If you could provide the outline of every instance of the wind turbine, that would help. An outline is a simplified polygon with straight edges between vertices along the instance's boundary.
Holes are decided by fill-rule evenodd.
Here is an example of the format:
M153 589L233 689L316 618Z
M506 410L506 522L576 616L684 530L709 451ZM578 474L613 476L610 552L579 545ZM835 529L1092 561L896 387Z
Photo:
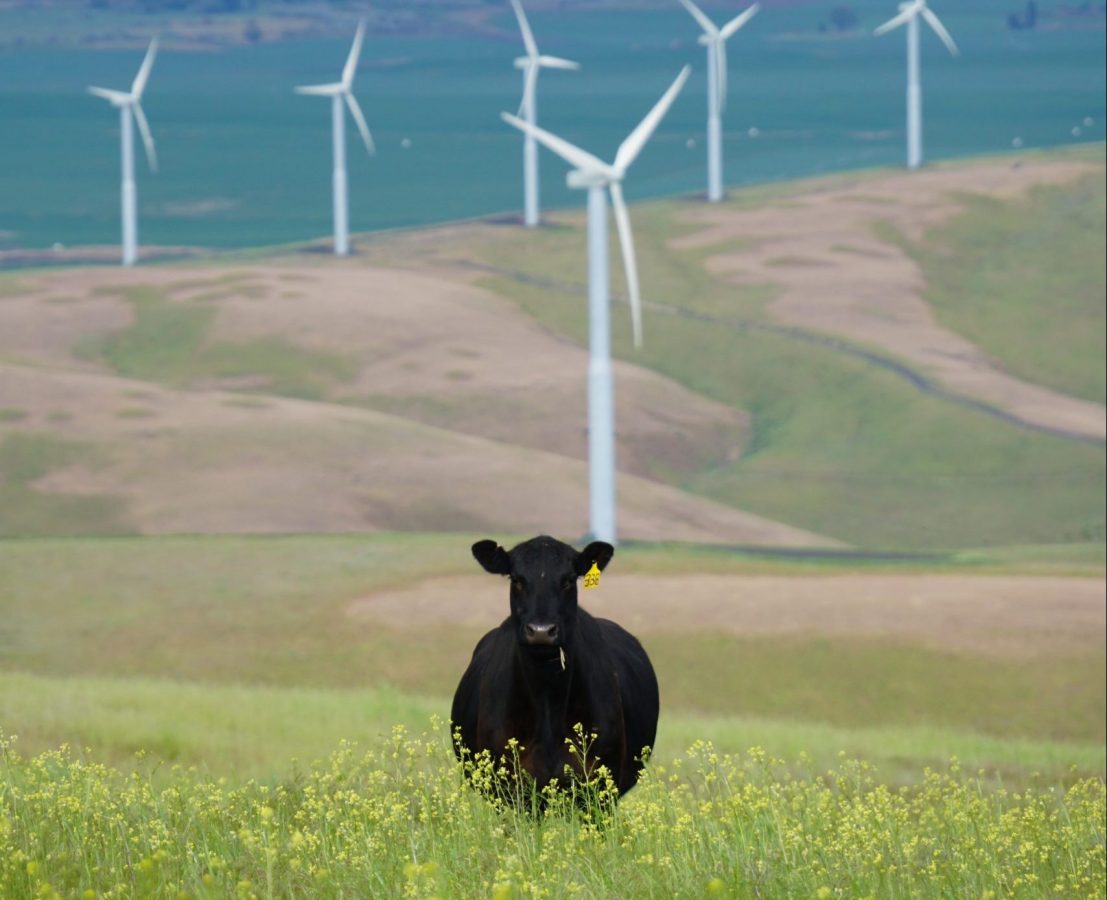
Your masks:
M348 107L369 154L375 154L375 149L370 132L362 112L351 90L365 31L366 23L363 18L359 23L349 55L343 69L341 81L336 83L296 87L295 92L299 94L330 97L332 102L334 251L337 256L346 256L349 251L345 129L343 103Z
M588 376L588 416L590 495L590 531L596 539L614 543L616 535L615 508L614 407L611 361L606 189L610 194L625 268L635 347L641 347L641 310L636 262L628 212L623 197L621 184L628 169L637 157L687 80L691 67L685 66L667 91L619 147L613 163L609 164L555 135L507 113L500 114L503 120L533 137L573 166L567 177L568 186L588 190L587 219L590 354Z
M699 24L703 31L698 40L707 50L708 94L707 146L708 178L708 201L719 202L723 196L722 154L721 141L721 117L726 105L727 78L726 41L759 11L759 4L755 3L725 24L722 28L717 27L691 0L679 0Z
M155 36L151 41L129 92L90 86L86 89L89 93L107 100L120 111L122 180L121 187L122 234L122 265L132 266L137 260L137 222L133 143L132 118L137 122L144 144L149 166L152 171L157 171L157 164L154 141L140 103L157 51L158 40Z
M925 0L912 0L898 5L899 13L876 29L873 34L879 36L905 23L907 28L907 164L909 169L914 170L922 163L921 89L919 75L919 26L918 21L920 14L944 44L951 55L958 56L959 51L951 36L933 11L928 8Z
M519 0L511 0L521 31L527 55L515 59L514 66L523 71L524 80L522 101L518 113L529 125L535 126L537 117L535 92L539 68L547 68L576 70L580 68L579 63L557 57L539 54L535 40ZM533 134L525 133L523 158L524 164L524 222L527 227L536 227L540 221L537 147Z

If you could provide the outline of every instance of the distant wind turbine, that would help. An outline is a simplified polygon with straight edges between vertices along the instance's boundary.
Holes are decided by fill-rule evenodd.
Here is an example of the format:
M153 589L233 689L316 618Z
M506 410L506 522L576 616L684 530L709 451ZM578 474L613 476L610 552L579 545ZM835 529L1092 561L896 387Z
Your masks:
M149 166L152 171L157 171L157 164L154 141L140 103L157 51L158 40L155 36L151 41L142 63L129 92L90 86L86 89L89 93L107 100L120 110L122 179L121 190L122 228L122 265L132 266L137 260L137 221L132 122L132 118L137 122L144 144Z
M721 118L726 105L727 77L726 41L759 11L759 4L755 3L725 24L722 28L717 27L691 0L679 0L695 19L703 31L698 40L707 48L708 94L707 147L708 173L708 201L719 202L723 197L722 150Z
M580 68L579 63L557 57L539 54L535 40L519 0L511 0L521 31L527 55L515 59L515 67L523 71L524 79L522 100L518 113L530 126L535 126L537 118L536 101L536 86L539 69L544 67L549 68L575 70ZM540 222L537 147L533 135L525 132L524 147L524 222L527 227L536 227Z
M610 326L606 189L610 194L625 268L635 347L641 347L641 309L636 262L629 218L621 186L627 171L674 101L689 75L690 67L685 66L673 83L641 122L619 147L613 163L609 164L555 135L507 113L501 113L503 120L530 135L575 167L568 173L567 182L571 188L587 188L588 282L590 350L588 377L588 421L590 488L590 531L595 538L613 543L616 537L615 504L614 404L610 346Z
M903 24L907 25L907 164L912 171L920 166L922 158L921 88L919 73L919 27L918 20L921 15L947 48L951 55L958 56L959 51L951 36L933 11L928 8L925 0L912 0L898 5L899 13L876 29L873 34L879 36Z
M359 23L354 40L342 73L341 81L337 83L296 87L295 92L299 94L330 97L332 103L334 254L345 257L349 251L345 126L343 110L343 102L348 107L369 154L375 154L374 143L362 112L351 90L364 36L366 23L363 18Z

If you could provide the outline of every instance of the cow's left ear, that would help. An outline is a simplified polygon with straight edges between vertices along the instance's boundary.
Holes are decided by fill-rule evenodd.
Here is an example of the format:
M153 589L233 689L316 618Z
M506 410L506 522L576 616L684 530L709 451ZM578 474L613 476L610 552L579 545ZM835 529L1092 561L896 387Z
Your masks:
M607 543L599 541L590 544L577 555L575 567L578 576L582 576L591 569L594 563L601 572L610 561L614 553L614 547Z
M495 541L485 539L472 545L472 554L485 570L492 574L509 575L511 571L510 559L506 550Z

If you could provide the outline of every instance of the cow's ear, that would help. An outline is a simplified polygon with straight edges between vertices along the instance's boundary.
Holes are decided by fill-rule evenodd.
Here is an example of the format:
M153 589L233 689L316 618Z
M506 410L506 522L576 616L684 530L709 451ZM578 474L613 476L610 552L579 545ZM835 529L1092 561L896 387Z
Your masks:
M475 543L472 547L472 554L485 570L493 574L510 575L510 559L506 550L495 541L486 539Z
M590 544L578 554L576 561L576 572L578 576L583 576L595 564L601 572L604 569L614 554L614 547L607 543L598 541Z

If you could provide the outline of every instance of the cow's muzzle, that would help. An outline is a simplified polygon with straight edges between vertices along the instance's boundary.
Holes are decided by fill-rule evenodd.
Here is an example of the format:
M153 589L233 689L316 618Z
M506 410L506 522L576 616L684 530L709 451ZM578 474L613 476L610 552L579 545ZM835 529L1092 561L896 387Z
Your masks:
M524 628L524 636L527 643L531 645L546 646L553 646L557 644L559 637L559 630L557 625L552 623L541 624L537 623L527 623Z

